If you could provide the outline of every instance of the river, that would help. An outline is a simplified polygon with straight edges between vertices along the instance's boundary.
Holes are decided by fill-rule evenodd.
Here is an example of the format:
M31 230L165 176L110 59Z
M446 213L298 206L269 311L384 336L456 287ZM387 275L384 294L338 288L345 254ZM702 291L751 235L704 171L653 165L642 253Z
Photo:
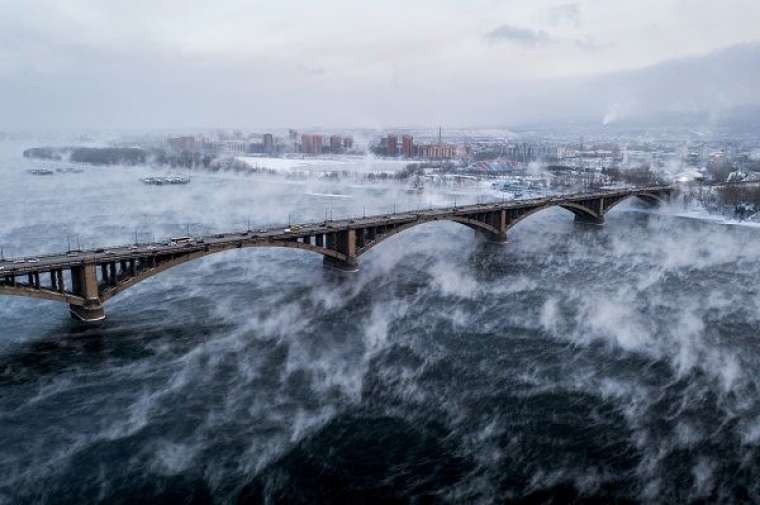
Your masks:
M0 504L33 503L291 503L447 504L452 503L731 503L760 501L760 396L755 372L760 366L759 320L760 235L757 229L677 217L668 210L650 211L627 203L614 208L603 227L575 225L569 212L557 209L536 214L511 230L506 246L475 241L472 230L453 223L428 223L392 238L362 257L360 272L347 277L322 269L320 255L286 249L230 251L179 266L144 282L108 302L106 323L88 329L71 320L60 303L0 296ZM82 173L30 176L27 168L70 164L34 162L19 155L27 143L0 142L0 245L7 257L65 249L71 241L86 247L124 243L134 239L242 228L247 225L334 216L476 200L478 191L406 193L402 187L197 173L186 187L145 187L138 178L162 173L147 167L85 167Z

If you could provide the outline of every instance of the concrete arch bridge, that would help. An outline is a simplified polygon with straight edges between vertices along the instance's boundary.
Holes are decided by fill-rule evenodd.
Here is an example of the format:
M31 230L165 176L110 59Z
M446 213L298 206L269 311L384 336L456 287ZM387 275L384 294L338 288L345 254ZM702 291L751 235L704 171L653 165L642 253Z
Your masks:
M473 229L491 241L505 241L509 229L526 217L547 208L560 207L573 213L577 221L603 225L606 213L622 201L634 197L653 205L668 201L674 189L668 185L556 196L516 201L496 202L362 217L297 225L271 227L255 231L235 232L181 240L86 250L0 261L0 295L23 296L66 303L74 317L87 323L105 319L104 302L144 280L175 266L206 256L231 249L253 247L278 247L304 249L323 255L325 266L344 271L357 271L359 257L388 238L420 224L444 220L460 223Z

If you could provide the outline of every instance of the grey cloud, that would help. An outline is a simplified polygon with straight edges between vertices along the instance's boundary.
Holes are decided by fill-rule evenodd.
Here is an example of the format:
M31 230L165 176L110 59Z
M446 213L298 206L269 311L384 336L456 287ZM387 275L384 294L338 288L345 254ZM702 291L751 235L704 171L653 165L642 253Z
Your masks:
M547 44L555 41L551 35L542 30L535 30L504 24L485 34L486 40L493 42L510 42L524 45L533 46Z
M580 19L581 11L579 3L567 3L552 7L547 10L547 20L552 24L558 25L565 23L574 26L580 26Z
M508 25L504 24L485 34L485 39L492 43L508 42L525 46L536 46L552 44L571 44L580 49L587 50L595 50L608 47L598 43L589 37L571 38L557 37L543 30L536 30Z

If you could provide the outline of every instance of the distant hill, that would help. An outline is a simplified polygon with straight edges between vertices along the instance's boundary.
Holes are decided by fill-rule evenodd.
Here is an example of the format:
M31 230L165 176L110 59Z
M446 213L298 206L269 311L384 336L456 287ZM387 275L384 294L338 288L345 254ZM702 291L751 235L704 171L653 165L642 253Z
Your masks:
M644 124L719 127L758 128L760 124L760 43L732 47L701 56L677 59L638 69L587 77L559 79L551 82L537 83L527 103L538 112L531 122L536 124L560 121L593 123L599 125L633 125Z

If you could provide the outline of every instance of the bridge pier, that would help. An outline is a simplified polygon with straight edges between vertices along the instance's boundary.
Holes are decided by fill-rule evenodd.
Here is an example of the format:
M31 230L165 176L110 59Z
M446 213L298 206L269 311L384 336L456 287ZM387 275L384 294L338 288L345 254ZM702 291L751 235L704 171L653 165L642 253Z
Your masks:
M84 305L78 305L70 304L69 307L72 317L82 322L89 323L99 322L106 318L104 309L100 299L97 278L97 268L95 263L86 263L82 266L74 267L71 270L73 285L73 291L85 299Z
M83 306L77 305L69 305L70 314L75 319L81 322L88 323L93 323L102 321L106 318L104 309L101 303L97 302L98 303L89 303Z
M586 214L576 213L574 220L576 223L598 225L604 225L605 221L604 216L600 217L597 217Z
M499 210L488 213L485 217L484 222L490 226L489 230L484 228L471 226L475 231L476 238L488 240L488 242L501 243L507 242L507 224L508 222L506 210Z
M325 256L323 260L323 267L346 273L353 273L358 272L359 268L358 262L357 258L353 257L348 259L347 261L343 261L329 256Z
M356 254L358 240L356 229L348 229L339 231L333 234L328 234L327 247L335 250L345 256L345 259L340 259L326 255L323 260L323 265L328 268L334 269L343 272L358 272L358 260Z
M490 232L483 230L475 229L474 232L475 239L480 242L484 242L498 244L503 244L507 242L507 236L506 232L502 232L496 233Z
M501 231L498 233L489 233L485 235L485 236L489 242L498 243L507 243L507 235L505 231Z

